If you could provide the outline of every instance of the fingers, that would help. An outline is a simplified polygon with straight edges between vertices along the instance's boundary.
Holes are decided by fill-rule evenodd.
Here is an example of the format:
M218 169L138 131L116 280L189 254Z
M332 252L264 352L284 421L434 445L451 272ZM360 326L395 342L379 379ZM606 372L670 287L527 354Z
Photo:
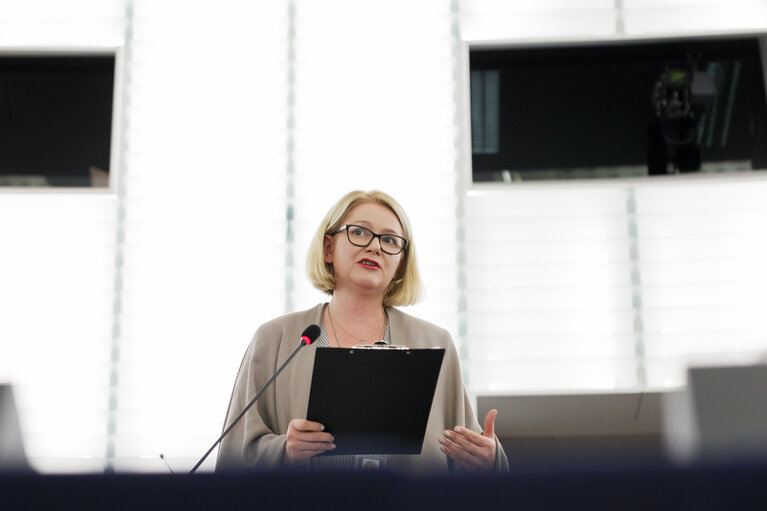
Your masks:
M497 414L497 409L491 409L486 416L484 423L484 429L482 435L486 437L493 438L495 437L494 430L494 424Z
M447 431L444 434L454 442L467 448L470 444L481 448L487 444L487 437L470 429L459 427L455 427L453 432ZM451 435L447 435L447 433L451 433Z
M325 426L315 421L311 421L300 419L292 419L289 424L289 428L299 431L323 431Z
M463 427L457 427L452 430L446 430L440 438L440 449L460 466L465 469L472 470L489 470L495 465L496 445L493 429L496 412L488 415L485 420L488 436Z
M288 433L288 440L292 439L299 442L310 443L325 443L332 442L335 438L329 433L325 433L301 432L293 431L292 434Z
M294 419L289 424L287 434L289 439L306 442L332 442L333 437L330 433L324 432L324 425L317 422L298 419Z
M333 435L324 431L324 426L320 423L298 419L293 419L289 424L286 436L287 438L285 450L286 455L289 460L294 463L306 461L313 456L335 448Z
M441 451L456 462L461 467L468 470L475 470L481 466L481 460L471 451L466 448L467 445L472 445L459 435L446 431L443 437L440 437L439 441L442 445L440 447Z
M289 423L287 432L288 442L292 441L295 443L331 443L334 437L329 433L324 431L324 426L320 423L298 419L294 419Z
M331 450L335 448L335 444L331 443L303 442L299 442L297 443L292 443L290 447L290 452L295 455L306 458Z

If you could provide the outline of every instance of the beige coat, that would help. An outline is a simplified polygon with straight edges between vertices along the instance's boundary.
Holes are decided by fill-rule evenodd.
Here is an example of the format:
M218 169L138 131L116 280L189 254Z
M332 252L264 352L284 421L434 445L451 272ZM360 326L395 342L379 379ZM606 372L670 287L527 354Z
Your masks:
M301 350L270 387L221 443L217 463L217 470L236 470L245 468L266 469L283 469L287 427L292 419L306 417L316 343ZM438 440L445 429L462 426L481 431L462 381L457 353L449 333L443 329L393 308L388 308L392 343L406 345L412 348L440 347L446 349L426 431L421 455L392 455L388 457L387 470L400 472L445 472L454 469L452 462L440 450ZM322 324L323 303L311 309L286 315L266 323L258 329L244 356L235 383L226 417L226 428L298 346L301 334L309 324ZM508 462L500 444L497 440L496 470L508 470ZM371 390L385 382L370 382Z

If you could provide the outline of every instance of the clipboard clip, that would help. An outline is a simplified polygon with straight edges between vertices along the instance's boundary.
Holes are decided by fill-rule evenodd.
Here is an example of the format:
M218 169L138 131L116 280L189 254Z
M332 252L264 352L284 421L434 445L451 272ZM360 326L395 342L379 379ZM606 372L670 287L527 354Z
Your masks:
M352 346L352 349L370 349L393 350L409 350L410 348L404 345L397 345L389 344L382 340L378 340L371 344L359 344Z

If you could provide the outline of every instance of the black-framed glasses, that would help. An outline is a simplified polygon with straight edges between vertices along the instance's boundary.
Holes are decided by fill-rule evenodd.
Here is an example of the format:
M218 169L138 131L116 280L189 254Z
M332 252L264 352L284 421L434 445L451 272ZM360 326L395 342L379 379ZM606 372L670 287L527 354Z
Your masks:
M383 252L392 255L396 255L403 251L407 245L407 240L400 236L392 234L378 234L363 226L348 224L330 234L334 235L346 230L348 241L356 246L363 247L368 247L374 238L378 238Z

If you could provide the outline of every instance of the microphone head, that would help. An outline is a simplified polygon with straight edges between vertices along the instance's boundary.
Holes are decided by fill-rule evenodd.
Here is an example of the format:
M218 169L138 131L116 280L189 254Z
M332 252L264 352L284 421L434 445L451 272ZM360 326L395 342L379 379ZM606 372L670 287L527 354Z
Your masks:
M321 328L316 324L312 324L307 327L303 332L301 338L307 345L309 345L316 341L319 336L321 332Z

